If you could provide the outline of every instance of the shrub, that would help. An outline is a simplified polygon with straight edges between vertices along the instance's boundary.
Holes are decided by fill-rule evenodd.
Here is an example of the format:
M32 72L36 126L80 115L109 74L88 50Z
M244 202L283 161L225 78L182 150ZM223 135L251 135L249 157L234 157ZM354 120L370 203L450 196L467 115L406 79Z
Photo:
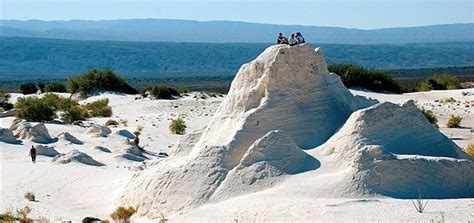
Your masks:
M420 84L418 88L419 91L442 90L449 90L458 89L462 88L459 79L453 76L445 75L438 75L436 74L428 78L421 83Z
M36 201L35 196L32 192L28 192L26 193L25 193L24 197L29 201Z
M189 93L190 92L188 87L186 86L181 86L177 88L177 91L180 93Z
M130 221L130 219L136 211L136 209L132 207L124 208L126 207L119 206L121 207L117 207L113 213L110 216L113 220L121 222L129 223Z
M184 134L187 127L184 120L183 121L182 117L178 117L177 119L172 120L171 125L170 123L169 130L174 134L180 134L180 135Z
M31 97L24 98L19 98L15 105L16 110L17 108L16 117L19 118L24 119L28 121L39 122L50 121L54 119L56 115L57 108L49 103L47 99L43 98Z
M460 127L460 122L461 124L462 118L460 116L452 115L451 115L446 124L446 127L451 128L456 128Z
M84 97L91 93L92 91L97 90L111 91L123 93L128 94L136 94L139 92L132 87L121 77L112 71L110 70L97 70L95 69L76 77L68 78L66 88L69 93L78 93Z
M61 120L66 123L71 124L77 121L81 121L86 119L89 115L87 109L86 109L82 106L76 105L78 106L75 106L67 107L63 109L63 113L61 117Z
M94 117L108 117L112 116L112 109L109 105L108 107L109 100L106 98L107 99L103 99L90 103L86 104L85 107L88 111L89 112L89 116Z
M14 222L20 220L11 212L13 211L7 211L5 212L0 214L0 222Z
M452 97L448 98L445 98L441 100L442 105L443 104L454 103L457 101L453 98Z
M425 117L429 122L437 127L438 127L438 120L435 115L431 110L428 110L423 107L422 107L420 111Z
M32 219L28 218L28 215L31 213L32 209L30 207L26 206L25 207L16 211L17 213L18 218L20 222L21 223L29 223L33 222Z
M384 71L372 69L368 69L358 65L339 63L328 65L328 70L335 73L339 75L345 86L349 88L356 87L360 87L377 92L386 91L397 93L402 93L402 89L398 82L396 81Z
M474 143L469 143L465 150L465 151L469 156L474 157Z
M63 84L59 82L52 82L47 85L46 90L48 92L57 92L62 93L67 92L66 86Z
M1 108L6 111L9 110L11 110L13 108L13 104L9 102L11 95L5 92L1 91L0 92L0 108Z
M33 83L25 83L27 84L22 84L19 86L19 90L21 93L26 95L27 94L35 94L37 91L38 90L36 85Z
M164 86L155 86L150 89L150 92L149 92L152 97L156 99L173 99L173 96L178 96L180 95L178 91L175 89L170 87Z
M119 121L118 123L116 120L110 119L106 121L105 126L115 126L119 125Z

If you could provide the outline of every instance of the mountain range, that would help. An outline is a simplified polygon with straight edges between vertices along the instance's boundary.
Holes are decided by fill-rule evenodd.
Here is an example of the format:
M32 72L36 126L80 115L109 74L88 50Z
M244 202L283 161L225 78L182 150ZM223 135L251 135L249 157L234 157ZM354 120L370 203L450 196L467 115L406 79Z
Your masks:
M368 30L334 27L265 24L228 21L205 21L158 19L124 19L120 20L101 20L97 21L85 20L52 21L32 20L23 21L19 20L1 20L1 29L0 36L44 38L79 40L100 40L133 41L187 42L226 43L274 43L277 33L281 32L287 35L293 32L301 32L309 43L359 44L390 44L413 43L460 42L474 41L474 23L436 25L416 27L373 29Z

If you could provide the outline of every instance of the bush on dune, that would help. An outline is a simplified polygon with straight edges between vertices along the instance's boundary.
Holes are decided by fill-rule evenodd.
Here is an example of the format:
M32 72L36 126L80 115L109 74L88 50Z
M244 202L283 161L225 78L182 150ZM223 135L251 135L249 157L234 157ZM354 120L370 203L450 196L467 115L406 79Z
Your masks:
M25 84L21 84L19 87L20 94L21 93L26 95L29 94L34 94L36 93L38 89L36 85L37 84L31 83L27 83Z
M344 84L347 88L358 87L364 88L373 91L377 92L386 91L396 93L402 93L402 89L398 82L393 79L393 78L383 71L379 70L372 69L368 69L358 65L339 63L328 65L328 70L339 75Z
M469 156L474 157L474 143L469 143L465 150L465 151Z
M1 91L0 92L0 109L1 107L4 111L11 110L13 108L13 104L9 102L9 100L11 97L12 96L8 93Z
M173 96L180 96L180 93L175 89L171 87L165 86L154 86L156 87L152 87L149 92L152 97L156 99L173 99Z
M459 116L455 115L451 115L446 125L447 128L459 128L460 126L460 122L461 124L462 118Z
M76 101L70 98L66 98L49 92L42 97L32 97L20 98L15 105L17 109L16 117L24 119L28 121L43 122L51 121L58 116L58 112L61 112L61 120L66 123L70 124L76 121L81 121L91 117L110 117L112 114L112 108L108 105L109 101L106 99L99 100L85 105L81 105Z
M178 117L177 119L172 120L172 121L169 127L170 132L174 134L180 134L180 135L184 134L187 127L185 123L185 122L182 117Z
M46 91L49 92L55 92L62 93L67 92L66 86L63 84L59 82L53 82L49 83L46 87Z
M107 99L103 99L90 103L86 104L85 107L88 111L90 116L95 117L108 117L112 116L112 109L109 105L108 107L109 100L106 98Z
M462 88L459 79L455 77L447 75L439 75L435 74L422 82L419 86L418 89L420 91L441 90L449 90L460 89Z
M121 77L112 71L110 70L97 70L95 69L76 77L69 78L67 81L67 91L72 94L77 93L84 97L96 90L111 91L128 94L136 94L139 92L132 87Z
M124 208L126 207L119 206L121 207L117 207L113 213L110 216L113 220L118 222L129 223L130 221L130 219L136 211L136 209L132 207Z

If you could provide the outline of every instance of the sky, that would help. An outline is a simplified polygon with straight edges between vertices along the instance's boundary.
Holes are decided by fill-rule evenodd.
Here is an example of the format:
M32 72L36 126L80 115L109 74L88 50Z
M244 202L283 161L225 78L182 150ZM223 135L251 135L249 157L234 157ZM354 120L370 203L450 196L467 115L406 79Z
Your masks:
M201 21L218 20L241 21L263 23L326 26L367 29L397 27L404 27L440 24L463 23L474 23L474 0L315 0L311 1L271 0L260 0L256 1L246 0L196 0L192 1L188 0L88 0L1 0L1 18L25 20L31 19L52 20L66 20L77 19L92 20L115 19L144 18L184 19Z

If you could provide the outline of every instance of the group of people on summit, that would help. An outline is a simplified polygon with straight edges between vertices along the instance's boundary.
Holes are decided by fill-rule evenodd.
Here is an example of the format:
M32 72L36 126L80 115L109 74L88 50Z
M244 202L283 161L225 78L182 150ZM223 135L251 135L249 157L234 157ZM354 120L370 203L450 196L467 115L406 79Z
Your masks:
M300 32L296 32L298 33L292 33L290 38L289 40L281 33L278 34L277 40L277 44L288 44L291 46L292 46L305 43L305 41L303 37Z

